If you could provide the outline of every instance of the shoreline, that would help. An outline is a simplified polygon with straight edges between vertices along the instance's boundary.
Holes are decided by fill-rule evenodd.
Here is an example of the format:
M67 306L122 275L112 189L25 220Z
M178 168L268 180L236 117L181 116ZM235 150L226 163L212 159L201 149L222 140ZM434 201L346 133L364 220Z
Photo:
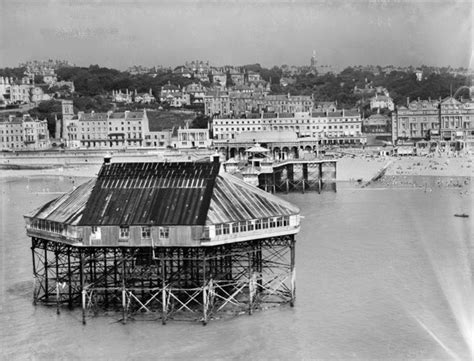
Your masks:
M398 157L381 157L360 156L356 157L344 157L337 159L337 168L336 183L345 182L360 184L366 184L386 166L385 174L372 184L382 184L388 186L410 185L432 187L440 186L449 187L457 187L469 185L474 177L474 161L472 157L435 157L431 158L415 156L402 158ZM0 179L22 177L66 177L89 178L97 176L103 162L67 165L51 165L46 168L41 164L30 164L23 169L4 169L0 169Z

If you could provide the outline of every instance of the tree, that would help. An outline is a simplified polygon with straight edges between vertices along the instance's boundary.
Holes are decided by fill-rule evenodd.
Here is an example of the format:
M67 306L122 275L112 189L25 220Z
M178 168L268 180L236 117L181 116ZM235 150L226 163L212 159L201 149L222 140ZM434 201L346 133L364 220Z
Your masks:
M42 120L46 118L48 125L48 129L51 135L55 135L56 123L56 119L62 119L62 109L61 102L56 100L51 100L47 101L40 102L37 107L30 110L29 113L32 117L37 118Z
M208 128L208 125L210 121L210 117L203 114L200 114L196 116L196 117L191 123L190 128L199 128L204 129Z

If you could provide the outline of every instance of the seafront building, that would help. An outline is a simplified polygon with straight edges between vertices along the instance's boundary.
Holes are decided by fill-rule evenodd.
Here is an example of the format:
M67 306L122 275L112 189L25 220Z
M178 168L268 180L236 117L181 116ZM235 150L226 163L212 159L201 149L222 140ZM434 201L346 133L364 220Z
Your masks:
M8 118L0 119L0 150L40 150L49 148L51 143L48 128L47 121L35 119L28 115L25 115L21 117L10 115Z
M209 129L198 129L182 128L180 127L177 132L177 137L176 148L183 148L181 149L190 148L208 148L212 146L212 141L209 136Z
M246 132L265 132L274 131L295 133L297 138L304 138L308 137L317 138L323 144L356 144L360 143L363 137L361 128L362 122L360 114L355 110L341 110L334 112L307 112L285 113L270 113L250 114L245 118L221 117L213 119L212 126L214 139L219 140L228 140L235 139L237 135Z
M80 112L76 115L64 119L65 131L63 135L67 142L68 148L79 148L79 147L96 149L105 148L139 148L145 145L144 142L145 136L150 134L148 127L148 121L145 110L134 112L129 111L121 112L117 112L97 113L93 112L89 113Z
M225 92L221 91L213 92L209 92L204 98L204 114L210 116L225 116L231 114L234 116L240 116L248 112L258 113L262 111L281 113L308 112L314 107L314 101L311 96L272 95L267 95L266 92L258 91L253 91L257 88L250 88L251 92L239 91Z
M89 313L95 309L122 309L122 319L125 323L129 315L147 312L160 315L163 324L174 318L206 321L220 312L250 312L269 303L295 303L295 236L300 230L300 210L293 205L220 170L222 166L216 157L212 162L112 163L106 158L97 178L91 180L35 210L25 216L27 235L31 237L34 283L33 302L56 302L56 307L82 305L84 324Z
M415 100L410 102L407 98L407 105L398 107L392 115L392 136L394 144L397 142L425 140L430 139L444 141L456 141L471 142L474 138L474 101L459 101L452 97L448 97L441 100Z

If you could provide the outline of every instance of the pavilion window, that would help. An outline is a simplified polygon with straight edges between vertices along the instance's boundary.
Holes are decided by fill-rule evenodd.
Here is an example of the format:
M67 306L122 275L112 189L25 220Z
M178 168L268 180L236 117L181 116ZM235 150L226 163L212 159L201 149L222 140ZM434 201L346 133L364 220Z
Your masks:
M145 226L141 227L141 235L142 239L150 239L151 237L151 228L148 226Z
M237 223L233 223L232 226L232 233L238 233L239 231L239 223L235 222Z
M240 223L240 231L242 232L246 232L247 230L247 222L245 221L241 222Z
M267 229L269 225L268 224L268 219L263 219L262 222L262 227L263 229Z
M127 226L120 226L120 238L124 239L128 239L129 237L129 227Z
M223 234L229 234L230 232L230 225L228 224L223 224Z
M254 223L253 221L249 221L248 224L248 231L253 231L254 229Z
M169 238L169 227L160 227L159 230L159 237L162 238Z
M275 218L271 218L270 221L270 228L275 228L276 226L276 220Z
M219 224L215 226L216 237L217 236L222 235L222 224Z
M283 223L283 221L282 217L278 217L277 220L277 227L282 227Z
M255 230L260 230L262 228L262 224L261 220L256 220L255 223Z

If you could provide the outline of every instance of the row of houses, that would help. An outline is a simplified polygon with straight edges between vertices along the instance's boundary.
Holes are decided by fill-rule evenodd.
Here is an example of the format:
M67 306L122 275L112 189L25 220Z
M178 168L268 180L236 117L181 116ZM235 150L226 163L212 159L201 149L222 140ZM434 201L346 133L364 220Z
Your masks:
M230 116L239 117L247 113L273 112L278 113L286 113L309 112L314 108L315 104L314 100L312 96L293 96L289 94L285 95L270 95L260 92L249 93L243 92L216 91L207 93L204 98L204 113L209 116L219 117L226 116Z
M376 113L367 119L363 119L357 110L337 109L334 103L320 103L318 107L296 112L247 112L242 117L231 114L214 116L208 129L190 129L188 124L158 128L151 126L146 110L139 111L74 113L72 101L62 100L63 118L57 122L55 138L64 140L68 148L114 149L150 147L155 148L206 148L231 142L244 142L251 143L256 139L262 141L271 134L280 139L311 139L321 145L334 144L352 145L366 144L368 135L383 136L395 144L410 141L430 140L451 141L460 140L470 142L474 139L474 101L459 101L452 97L441 100L422 100L408 101L407 106L397 107L390 117ZM50 143L46 120L41 121L27 116L20 118L12 116L1 121L0 135L1 149L41 149L49 147ZM305 99L293 99L296 104L304 106Z
M54 81L50 79L46 82L39 84L35 84L34 79L34 75L31 74L19 80L9 77L0 77L0 104L5 106L11 104L19 104L38 103L42 101L50 100L55 97L63 96L65 94L73 93L75 90L73 82L65 81L58 81L54 77Z
M411 101L407 98L407 105L398 107L392 114L392 138L394 142L419 140L426 139L453 140L469 140L474 139L474 100L466 100L460 101L451 96L441 100L417 100Z
M20 117L13 115L9 115L8 117L0 118L0 150L22 150L26 149L31 150L41 150L49 148L51 144L49 133L46 120L39 120L28 115L24 115Z
M332 112L308 112L286 113L263 113L245 118L222 117L214 118L212 124L213 136L215 140L236 140L243 133L264 134L268 132L279 132L283 134L294 134L298 138L310 138L315 139L322 144L330 144L333 140L337 140L337 144L359 144L364 142L362 131L362 121L359 112L355 110L343 110L345 109Z
M111 149L138 148L166 148L170 147L177 148L205 148L210 147L209 129L190 129L187 124L182 126L166 128L151 128L146 110L117 112L94 112L86 113L82 112L74 113L72 101L62 100L62 121L58 121L56 126L57 138L64 139L68 148Z

